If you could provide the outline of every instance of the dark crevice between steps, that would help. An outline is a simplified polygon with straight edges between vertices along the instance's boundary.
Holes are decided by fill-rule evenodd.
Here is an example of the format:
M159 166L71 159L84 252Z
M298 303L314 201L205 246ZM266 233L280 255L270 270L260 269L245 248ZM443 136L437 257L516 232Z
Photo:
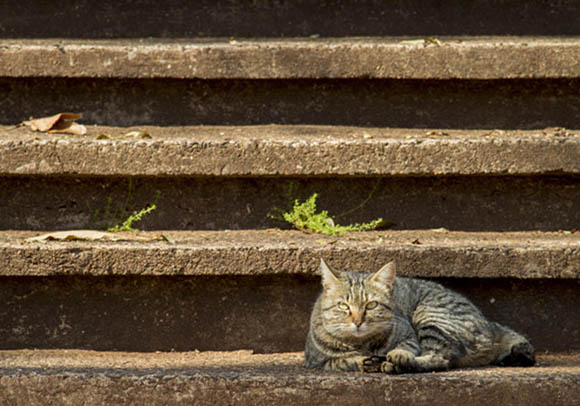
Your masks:
M83 123L124 126L145 125L224 125L293 124L338 125L415 128L498 129L535 129L558 126L576 129L580 115L580 79L512 80L367 80L363 79L277 80L230 80L126 79L0 78L0 124L16 124L32 116L40 117L64 111L83 113Z
M38 38L66 37L71 38L196 37L257 37L290 37L315 35L326 36L357 36L398 35L421 36L450 35L580 35L580 22L577 11L577 2L573 0L510 2L499 0L474 0L467 2L428 0L397 0L393 1L363 0L344 2L312 0L288 1L267 0L248 2L226 0L214 1L210 0L196 1L173 0L160 3L154 0L140 1L138 7L111 0L77 2L74 7L63 7L57 3L4 0L0 6L0 36L11 38L33 37Z
M37 348L66 348L131 351L168 351L252 349L257 352L275 352L302 351L311 308L320 289L318 277L296 276L228 276L164 277L160 276L88 277L0 277L0 341L2 349ZM442 283L468 296L492 319L507 324L528 336L539 351L570 351L580 349L580 313L571 310L580 307L579 280L458 279L441 279Z
M143 177L133 178L97 177L16 177L0 177L0 229L43 230L106 228L122 222L134 211L156 202L158 208L135 226L143 230L207 230L285 228L285 224L266 217L276 208L288 209L294 199L303 200L318 192L318 210L326 209L333 217L357 207L376 189L368 202L358 209L335 220L340 224L369 221L379 217L394 223L393 229L417 229L444 228L457 231L555 231L576 229L580 223L580 176L520 176L345 178L166 178Z

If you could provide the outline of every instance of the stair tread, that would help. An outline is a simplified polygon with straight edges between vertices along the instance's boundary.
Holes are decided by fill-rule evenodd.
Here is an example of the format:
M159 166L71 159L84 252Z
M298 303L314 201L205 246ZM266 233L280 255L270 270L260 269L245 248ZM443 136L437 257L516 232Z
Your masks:
M112 234L117 241L26 241L30 237L44 234L30 231L1 231L0 236L0 253L4 261L0 274L6 276L75 275L270 275L294 274L315 275L321 257L337 268L349 268L360 271L376 269L393 259L397 261L400 275L425 277L532 278L580 278L580 234L571 231L561 232L454 232L443 229L425 230L354 232L338 237L310 234L289 230L268 229L262 230L186 231L158 231ZM170 243L163 236L169 237Z
M467 401L484 400L486 404L505 404L507 398L513 404L539 405L558 394L558 404L574 404L580 392L580 353L564 354L538 354L538 366L527 368L510 368L488 367L427 374L410 374L395 376L376 374L326 372L307 370L302 365L303 353L253 354L249 351L222 352L146 353L101 352L69 350L15 351L0 351L0 401L36 401L88 399L93 404L113 399L116 405L146 400L148 404L164 404L177 400L184 402L195 400L196 404L243 404L251 399L251 404L306 404L323 404L327 402L338 405L395 399L401 404L411 403L420 405L463 404Z
M121 372L125 370L129 373L136 369L162 371L183 369L190 372L223 373L242 368L255 373L269 373L285 375L300 374L314 376L332 376L338 378L354 375L352 373L326 372L306 369L303 365L303 352L257 354L250 350L222 351L154 352L131 352L80 350L71 349L61 350L26 350L0 350L0 370L2 374L23 372L28 369L41 369L46 373L56 373L78 369L90 369ZM538 354L537 366L529 368L507 368L491 367L458 369L446 372L440 372L441 376L452 375L467 377L479 375L496 375L506 370L506 375L517 376L531 376L543 373L548 374L562 372L580 375L580 352L572 353L546 353ZM428 375L403 375L407 377ZM368 374L375 377L381 375Z
M103 126L89 126L87 136L74 136L36 133L24 128L0 126L0 175L63 175L136 176L367 176L387 175L396 176L571 174L580 174L580 133L558 128L539 130L439 130L297 125L266 125L262 126L203 126L169 127L143 126L131 128ZM132 129L149 133L148 138L126 136Z
M90 40L51 39L0 40L0 77L65 77L118 78L257 79L375 78L419 79L496 79L519 78L571 78L580 76L580 39L576 37L519 37L492 36L488 37L440 37L433 39L401 37L313 38L278 39L132 39Z

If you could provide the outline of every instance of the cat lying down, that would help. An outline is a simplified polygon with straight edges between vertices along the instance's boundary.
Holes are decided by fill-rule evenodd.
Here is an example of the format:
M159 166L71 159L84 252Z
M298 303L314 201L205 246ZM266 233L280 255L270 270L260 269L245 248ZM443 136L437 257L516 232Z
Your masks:
M515 366L530 366L535 364L534 349L526 338L503 325L487 320L476 306L464 297L434 282L395 276L395 265L391 262L375 273L370 274L345 272L339 273L331 271L322 259L320 266L323 290L315 304L312 312L305 350L305 367L329 370L398 373L438 371L454 368L490 365Z

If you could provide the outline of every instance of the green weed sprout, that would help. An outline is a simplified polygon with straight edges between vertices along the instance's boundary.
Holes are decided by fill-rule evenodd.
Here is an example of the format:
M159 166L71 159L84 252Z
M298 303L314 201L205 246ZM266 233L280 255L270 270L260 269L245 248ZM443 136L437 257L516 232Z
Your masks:
M132 227L132 223L139 221L146 215L153 211L158 207L154 204L149 206L138 211L134 211L121 225L115 225L114 227L110 227L107 231L112 232L118 232L122 231L135 232L139 230Z
M379 218L367 223L359 223L343 226L335 224L332 218L325 209L316 214L316 200L319 194L315 193L312 196L302 203L295 199L292 210L285 212L279 211L284 221L293 225L298 229L307 232L319 233L327 235L336 236L341 235L349 231L365 231L375 229L383 223L383 219ZM270 215L271 218L278 218L278 217Z

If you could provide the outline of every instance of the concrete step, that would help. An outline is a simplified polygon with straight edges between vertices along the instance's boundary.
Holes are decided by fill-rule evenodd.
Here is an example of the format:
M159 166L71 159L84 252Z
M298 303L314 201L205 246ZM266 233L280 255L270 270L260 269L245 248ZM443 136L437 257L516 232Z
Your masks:
M452 1L422 0L399 0L386 3L379 0L360 0L337 3L331 3L318 0L305 0L281 3L276 1L242 2L201 0L194 3L183 1L160 2L156 0L141 1L138 7L129 7L112 0L88 1L81 7L62 7L42 1L24 2L5 0L0 6L0 36L16 38L28 37L109 38L135 37L260 36L307 36L312 35L331 36L407 35L578 35L580 31L577 14L578 4L576 0L511 2L507 4L499 0L475 0L463 5Z
M317 124L399 127L534 129L553 126L575 127L580 110L578 54L579 38L492 37L482 38L443 38L431 41L399 38L296 39L290 40L64 40L1 40L0 92L1 124L11 124L33 116L51 115L60 111L83 112L88 123L128 126L132 125Z
M562 351L580 350L580 313L570 310L580 307L579 234L545 233L454 233L442 231L353 233L339 238L276 230L248 231L233 232L164 232L177 242L145 241L160 238L160 233L117 234L127 241L97 242L27 242L23 239L38 233L4 231L0 244L2 271L0 278L0 302L6 304L0 310L0 342L4 349L33 348L66 348L135 351L169 351L250 349L265 353L303 350L312 305L320 289L320 281L316 275L317 263L321 257L337 269L376 270L389 260L397 259L401 275L433 278L468 296L490 317L525 333L539 350Z
M329 211L341 225L380 217L392 222L397 229L445 228L464 231L572 230L580 223L580 189L579 176L580 138L575 130L549 129L540 131L418 130L318 126L158 127L141 126L133 128L89 126L88 135L81 137L32 133L24 128L0 127L0 150L4 159L0 162L0 212L0 229L42 230L109 227L123 221L134 211L156 202L159 208L138 225L144 230L183 229L243 229L279 227L284 225L267 217L276 208L287 209L295 199L305 200L314 193L319 193L318 207ZM132 130L146 131L151 139L123 136Z
M220 126L160 127L142 126L132 129L91 125L87 135L81 137L38 134L24 127L0 126L0 149L3 159L0 163L0 175L119 176L182 176L257 177L410 176L521 175L580 175L580 131L555 128L535 131L433 130L322 126ZM147 138L123 136L135 130L148 133Z
M576 37L496 37L442 37L435 39L384 38L246 39L186 39L164 40L155 39L121 40L71 40L61 39L5 40L1 42L0 53L3 63L0 67L0 77L27 77L177 79L430 79L469 79L473 80L512 79L580 78L580 39Z
M540 232L480 233L453 232L443 229L432 230L352 232L342 236L329 236L293 231L271 229L266 230L210 231L175 231L110 233L100 240L90 241L33 241L28 238L45 234L21 231L3 231L0 240L0 250L3 260L0 276L117 276L121 275L174 276L216 276L225 275L246 276L297 275L312 276L317 274L321 256L338 269L349 268L359 271L377 269L394 258L400 266L400 275L433 278L449 277L459 278L580 279L580 233ZM107 241L108 236L118 241ZM169 237L170 243L163 236Z
M109 404L123 405L136 404L163 405L167 404L228 405L248 404L257 405L283 404L288 405L362 405L395 402L401 405L525 405L532 406L555 402L559 405L576 405L580 392L580 354L538 354L538 366L527 368L507 368L491 367L427 374L388 376L377 374L319 372L305 369L302 365L303 353L286 353L266 355L257 355L247 351L212 353L196 352L155 354L81 351L1 351L0 356L0 403L15 405L78 404L104 405Z

